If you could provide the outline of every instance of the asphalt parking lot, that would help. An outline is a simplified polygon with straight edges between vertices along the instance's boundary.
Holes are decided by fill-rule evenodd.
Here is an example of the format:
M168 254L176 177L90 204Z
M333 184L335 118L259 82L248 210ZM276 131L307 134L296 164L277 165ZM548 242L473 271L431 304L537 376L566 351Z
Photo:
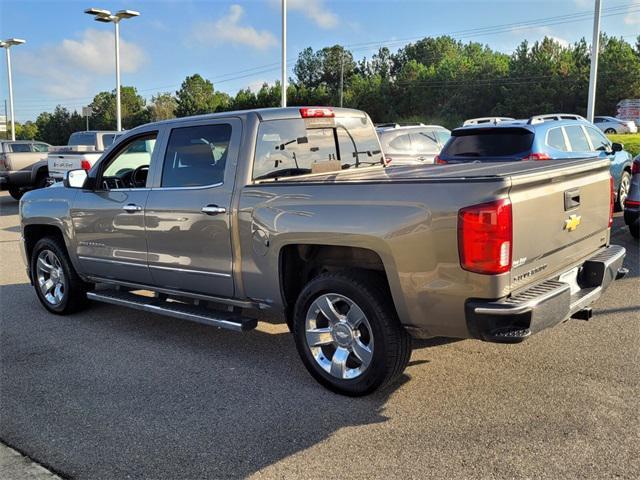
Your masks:
M99 303L82 313L62 318L45 313L29 285L19 254L18 204L5 193L0 194L0 440L62 476L72 478L292 478L507 478L640 478L640 289L638 243L632 239L618 214L614 225L613 242L626 246L629 276L615 284L595 306L596 316L589 322L572 320L518 345L498 345L472 341L429 340L417 344L404 379L390 389L362 399L345 398L324 390L305 372L286 328L263 321L255 332L240 334Z

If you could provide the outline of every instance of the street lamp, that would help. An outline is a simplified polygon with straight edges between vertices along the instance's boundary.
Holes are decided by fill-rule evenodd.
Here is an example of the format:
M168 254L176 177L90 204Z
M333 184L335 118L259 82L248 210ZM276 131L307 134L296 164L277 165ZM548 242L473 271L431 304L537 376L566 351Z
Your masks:
M119 22L124 19L128 19L139 16L139 12L131 10L121 10L113 14L108 10L95 8L85 9L85 13L95 16L94 20L103 23L113 23L115 27L115 54L116 76L116 105L117 131L122 131L121 120L121 104L120 81L120 66L119 43Z
M15 141L15 124L14 105L13 98L12 75L11 68L10 47L23 44L25 43L25 40L16 38L11 38L6 40L0 41L0 48L6 48L6 57L8 77L9 100L10 104L11 120L11 133L12 141Z

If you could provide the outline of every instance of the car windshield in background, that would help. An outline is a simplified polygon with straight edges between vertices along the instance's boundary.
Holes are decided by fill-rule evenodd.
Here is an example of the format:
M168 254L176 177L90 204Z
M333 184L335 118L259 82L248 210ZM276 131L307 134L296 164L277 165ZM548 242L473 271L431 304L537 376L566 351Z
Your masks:
M104 147L105 149L111 146L118 135L114 134L104 134L102 138Z
M87 132L76 132L71 135L68 142L68 146L95 146L96 134Z
M534 133L526 129L518 128L483 128L464 130L454 132L453 136L442 152L442 157L451 158L494 157L522 158L530 151L534 138Z
M365 117L349 117L332 119L326 126L314 124L302 119L274 120L261 123L259 128L253 174L255 180L293 176L314 173L323 173L367 166L382 165L383 159L379 144L373 127Z

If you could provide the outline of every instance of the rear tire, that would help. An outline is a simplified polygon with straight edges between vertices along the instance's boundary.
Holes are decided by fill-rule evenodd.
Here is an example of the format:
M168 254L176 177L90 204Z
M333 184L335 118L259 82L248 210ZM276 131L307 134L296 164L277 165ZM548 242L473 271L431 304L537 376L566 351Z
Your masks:
M51 313L63 315L73 313L81 310L89 303L85 293L92 288L92 284L84 282L78 275L70 261L65 247L60 240L54 237L44 237L37 242L32 251L30 262L31 276L38 298L44 307Z
M629 172L625 170L622 174L620 182L620 185L618 189L616 203L616 208L618 212L624 209L624 203L628 195L631 183L631 176Z
M605 131L606 134L615 134L618 132L615 129L611 128L607 128Z
M640 222L636 222L635 224L629 226L629 229L632 236L637 240L640 238Z
M386 284L374 274L354 271L322 273L310 281L303 289L296 302L293 319L295 340L299 355L310 374L321 384L334 392L350 396L363 396L391 383L401 375L409 362L411 354L411 337L402 326L398 318Z
M8 190L11 197L18 201L20 200L24 193L25 192L21 189L16 187L12 187L8 189Z

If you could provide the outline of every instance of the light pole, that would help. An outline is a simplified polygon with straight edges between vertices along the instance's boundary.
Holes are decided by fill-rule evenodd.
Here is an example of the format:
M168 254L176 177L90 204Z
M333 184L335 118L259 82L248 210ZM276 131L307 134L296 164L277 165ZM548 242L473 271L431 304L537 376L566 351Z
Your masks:
M0 48L6 48L6 58L8 79L9 101L10 107L11 137L12 141L15 141L15 122L14 107L13 94L12 77L11 66L10 47L17 45L24 44L26 40L15 38L11 38L0 42Z
M93 8L85 10L86 13L94 16L96 21L107 23L113 23L115 28L115 55L116 77L116 107L117 131L122 131L121 118L121 103L120 80L120 65L119 42L119 24L121 20L128 19L139 16L139 12L131 10L121 10L113 14L108 10Z
M281 96L281 107L287 107L287 72L286 53L287 13L287 0L281 0L282 29L282 55L281 76L282 74L281 85L282 89Z
M590 73L588 92L587 121L593 122L594 118L596 91L598 62L600 38L600 27L601 5L601 0L595 0L595 6L593 32Z

